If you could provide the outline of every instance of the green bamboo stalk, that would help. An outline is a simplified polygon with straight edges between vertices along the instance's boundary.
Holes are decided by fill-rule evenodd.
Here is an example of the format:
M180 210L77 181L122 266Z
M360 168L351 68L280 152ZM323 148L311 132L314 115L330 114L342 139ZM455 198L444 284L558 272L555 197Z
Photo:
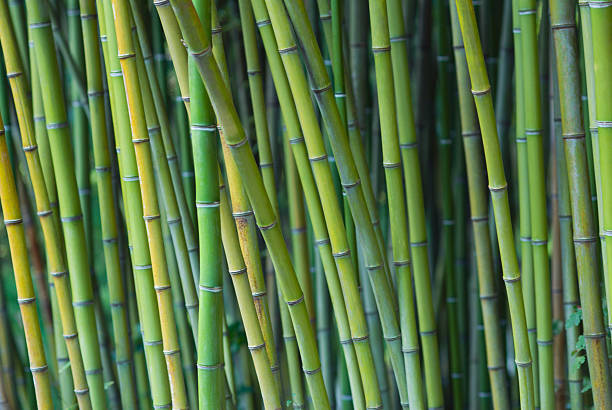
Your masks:
M597 260L597 232L590 203L590 192L586 145L581 105L580 75L578 64L575 57L578 53L577 30L575 24L575 6L566 0L553 0L551 4L551 25L553 32L557 62L563 138L567 163L567 174L569 182L569 195L571 203L577 270L579 281L580 298L583 314L583 328L589 366L589 372L593 388L594 406L604 408L611 406L612 394L609 378L609 369L607 365L607 353L600 287L596 285L600 282Z
M148 250L145 243L134 246L142 246L143 257L150 253L149 263L146 269L151 268L157 300L163 348L169 380L171 398L173 407L187 408L187 397L181 363L177 332L174 317L170 284L165 257L157 193L155 187L150 136L154 131L149 132L148 125L155 126L155 119L151 118L156 112L150 108L146 110L144 100L151 102L151 95L140 94L148 83L143 63L138 64L142 57L137 43L132 40L129 5L127 1L113 0L113 6L118 55L123 73L127 103L130 116L130 124L132 132L132 140L140 184L142 211L148 242Z
M320 364L314 335L305 306L302 292L297 281L286 246L272 208L265 192L265 188L231 98L218 67L202 27L197 20L195 9L189 1L181 0L172 0L172 5L182 30L183 36L195 60L212 102L219 123L223 124L223 136L238 166L259 226L275 266L280 288L287 303L295 326L301 330L296 334L306 377L315 408L330 408L320 371Z
M90 276L90 268L87 250L84 246L86 239L76 181L66 113L51 29L46 8L40 1L33 0L26 3L28 17L38 64L42 89L43 102L60 206L60 215L64 233L65 245L67 252L68 269L71 273L70 277L77 329L80 333L82 354L93 407L104 408L106 400L103 381L100 355L93 303L93 288Z
M612 110L609 105L610 95L612 91L612 83L607 73L612 69L612 56L611 45L608 40L612 32L611 18L612 14L612 4L605 1L593 1L589 2L592 32L592 45L594 75L595 115L596 125L598 129L599 161L601 180L601 190L603 226L601 232L605 240L605 248L604 263L607 269L606 275L608 288L606 294L608 313L608 326L612 330L612 321L610 313L612 309L612 292L609 291L611 282L609 276L612 263L612 216L612 165L609 160L612 149Z
M3 308L0 311L0 362L2 365L2 379L3 397L10 408L17 408L17 399L14 384L15 370L13 366L13 357L10 350L10 338L8 324L8 317L6 311L6 301L3 292L2 286L0 284L0 306Z
M325 273L342 344L349 368L349 375L353 380L352 384L357 387L355 361L351 345L347 340L353 339L356 353L362 375L362 385L373 388L372 392L366 392L366 397L378 402L376 390L377 386L367 380L374 380L374 372L367 334L365 319L360 312L358 290L347 241L342 222L342 216L332 180L329 164L324 161L327 157L321 135L310 99L302 69L297 54L279 55L274 31L281 30L286 38L282 40L289 48L292 41L285 20L280 20L281 27L272 15L271 25L261 23L271 20L263 1L253 2L255 14L264 42L280 102L282 113L288 128L287 133L304 190L310 216L313 223L315 242L319 250ZM291 101L289 82L292 78L300 84L298 88L300 97L295 102ZM345 317L345 309L356 313L350 322ZM301 136L300 121L304 135L316 137L312 143L310 137L305 141ZM318 193L315 189L313 174L317 182ZM288 70L287 74L283 73L283 63ZM346 308L342 305L343 291ZM332 259L336 258L337 272ZM324 221L321 210L326 216ZM323 200L319 202L319 195Z
M193 273L189 255L191 248L187 245L180 214L170 169L169 162L175 162L177 158L171 143L165 144L170 141L168 121L163 106L152 64L152 57L143 19L135 2L131 2L131 8L137 28L139 43L135 45L137 49L137 61L142 94L152 152L153 165L159 182L159 191L167 217L167 221L173 241L175 257L177 261L186 308L194 339L197 340L197 317L198 299L193 280L198 276L199 272ZM172 150L169 155L165 150L165 146L170 146ZM153 90L157 90L154 95Z
M535 403L539 403L539 386L537 382L539 380L537 355L535 297L533 255L531 239L531 213L529 197L530 196L528 174L527 141L525 133L525 120L524 87L518 85L515 89L516 111L516 143L517 159L519 215L519 232L522 285L530 350L533 358L534 396ZM515 54L515 84L523 84L522 30L519 15L519 3L513 0L513 31Z
M533 392L533 380L525 314L520 279L520 273L514 245L506 182L496 129L491 93L491 89L486 70L475 19L473 5L468 0L456 0L457 9L471 81L471 86L479 119L487 167L488 179L493 205L503 272L503 276L505 281L514 340L515 358L519 380L521 409L534 409Z
M605 294L609 295L608 271L608 267L606 255L606 241L603 232L603 211L602 186L600 160L599 137L596 121L596 111L595 88L593 48L591 18L590 10L588 1L579 0L580 19L583 50L584 67L586 84L585 91L587 95L587 103L589 123L588 125L591 138L591 152L593 159L594 178L597 207L597 218L602 256L602 270L605 286Z
M446 307L448 326L448 346L450 362L449 370L451 380L453 405L456 410L464 407L464 376L462 364L459 328L459 316L456 277L454 262L454 251L453 247L455 218L453 214L454 202L452 196L453 183L451 177L452 163L453 159L451 153L453 141L450 134L450 115L447 102L449 97L449 61L450 39L448 30L449 14L447 10L448 2L437 0L433 6L433 14L436 25L434 31L437 53L437 76L436 85L437 109L438 158L440 165L441 215L442 219L441 236L441 243L443 250L443 259L446 300Z
M568 177L568 171L563 144L563 138L556 137L557 159L558 198L559 216L561 263L563 286L563 293L564 315L567 321L576 310L579 303L578 285L576 273L576 254L573 247L572 239L573 235L572 218ZM569 401L571 409L583 409L583 396L580 391L583 383L583 372L580 366L575 365L577 358L571 353L575 351L580 329L579 325L568 327L566 324L565 329L567 356L567 376L569 387ZM557 125L561 128L561 124Z
M111 2L104 2L105 29L107 38L105 62L108 60L109 86L115 124L115 142L117 146L124 207L128 229L128 242L131 247L132 265L137 308L141 331L151 395L154 405L169 405L171 401L166 364L164 363L160 318L154 290L154 281L152 275L151 256L149 252L145 224L142 218L143 213L138 171L134 152L135 148L131 140L130 121L121 63L118 58L117 40L115 32L114 14ZM145 404L140 398L141 405Z
M194 159L197 217L201 247L199 292L200 304L198 327L197 358L198 378L198 397L200 408L221 408L223 401L223 369L220 365L222 361L222 293L221 253L220 244L221 232L219 202L219 180L217 156L218 146L213 111L201 80L190 59L189 93L193 96L191 123L191 131ZM211 1L199 1L195 3L200 19L207 27L211 27Z
M542 134L542 117L536 25L536 2L531 0L518 0L521 36L522 85L524 91L525 133L527 141L527 165L529 184L529 203L531 215L531 242L533 249L533 255L537 341L537 360L539 395L539 403L542 408L552 408L554 404L554 384L552 350L552 308L550 291L551 287L547 243L548 230L547 225L546 199Z
M0 118L0 198L3 210L4 220L8 236L17 290L17 295L26 337L31 370L36 391L36 401L39 409L49 409L53 408L48 370L36 308L34 290L29 267L27 250L18 197L4 133L4 125ZM1 16L6 25L8 10L4 1ZM7 70L10 76L12 71Z
M127 408L136 406L136 394L132 371L132 350L129 338L127 311L119 251L119 228L117 224L117 212L113 191L111 171L111 157L108 144L100 54L100 48L97 36L97 13L95 2L91 0L80 0L79 4L81 20L89 104L94 160L102 229L102 237L111 311L117 371L122 406Z

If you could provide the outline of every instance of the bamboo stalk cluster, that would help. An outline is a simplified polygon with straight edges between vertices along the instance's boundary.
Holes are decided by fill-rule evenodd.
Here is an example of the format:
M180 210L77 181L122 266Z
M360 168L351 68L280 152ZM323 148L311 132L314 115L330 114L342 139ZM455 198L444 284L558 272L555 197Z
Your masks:
M612 2L605 0L505 0L501 2L458 0L171 0L0 0L0 197L5 228L0 235L0 408L353 409L563 409L612 409L609 355L612 321Z

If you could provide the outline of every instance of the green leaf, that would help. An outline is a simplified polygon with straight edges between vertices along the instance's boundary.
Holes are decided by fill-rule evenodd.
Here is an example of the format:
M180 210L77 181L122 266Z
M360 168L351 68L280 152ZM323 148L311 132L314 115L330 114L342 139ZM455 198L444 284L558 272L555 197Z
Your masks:
M575 357L574 357L572 361L572 367L573 371L577 371L582 365L586 360L586 357L583 355Z
M113 381L109 381L104 384L104 389L106 390L112 385L116 382Z
M582 309L580 308L576 308L569 316L566 320L565 326L566 330L571 328L579 325L582 319Z
M586 377L583 380L582 386L581 393L584 393L590 390L591 390L592 386L590 378Z
M585 339L583 335L579 335L578 339L575 346L576 351L579 352L586 349Z

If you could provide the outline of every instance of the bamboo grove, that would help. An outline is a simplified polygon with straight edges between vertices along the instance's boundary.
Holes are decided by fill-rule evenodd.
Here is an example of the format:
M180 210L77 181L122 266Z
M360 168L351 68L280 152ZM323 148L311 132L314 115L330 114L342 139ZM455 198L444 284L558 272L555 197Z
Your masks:
M0 0L0 198L4 230L0 230L0 409L502 409L612 409L612 1L601 0Z

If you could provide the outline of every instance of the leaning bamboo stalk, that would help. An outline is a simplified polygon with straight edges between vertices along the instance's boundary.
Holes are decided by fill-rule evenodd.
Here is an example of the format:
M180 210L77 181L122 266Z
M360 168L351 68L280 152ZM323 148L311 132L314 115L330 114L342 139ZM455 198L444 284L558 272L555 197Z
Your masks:
M173 170L177 164L177 157L173 147L169 124L156 77L153 68L153 59L142 14L135 1L130 1L132 13L138 34L139 56L138 60L139 72L146 73L145 81L141 81L141 89L145 111L148 115L147 120L153 156L153 165L157 172L157 180L159 180L159 191L167 217L167 221L173 240L174 250L179 270L186 308L194 337L196 340L197 326L197 314L198 302L195 281L199 275L199 262L192 264L190 260L194 251L197 255L198 245L186 240L191 236L185 233L184 227L194 230L189 213L185 206L185 212L181 212L182 208L179 204L181 196L185 200L181 185L176 183L177 176L173 178Z
M210 43L207 39L191 2L184 0L172 0L172 4L190 52L195 59L199 70L214 107L218 121L223 127L224 140L230 148L233 157L237 164L253 208L258 225L266 243L278 275L279 286L288 305L295 326L300 330L296 333L304 370L315 408L330 408L321 374L317 348L313 330L310 324L304 301L303 294L300 288L285 244L273 210L265 192L265 188L243 129L239 121L233 102L211 51Z
M26 337L31 370L36 391L36 401L39 409L49 409L53 407L51 397L51 388L49 379L48 368L45 356L35 299L34 289L30 272L25 238L16 187L4 133L4 126L0 118L0 198L3 210L4 222L8 235L19 304ZM5 1L3 4L0 16L5 19L7 10Z
M282 113L287 129L285 137L291 148L297 167L311 220L313 224L314 238L325 273L344 354L350 370L350 377L360 376L356 372L355 353L359 364L363 385L372 389L372 393L366 391L366 396L376 400L376 384L371 383L375 378L365 319L362 315L356 280L348 250L348 245L342 222L342 216L334 188L329 165L322 159L326 159L322 138L316 122L308 91L303 85L300 89L300 98L294 103L289 85L289 77L285 72L273 30L274 23L269 24L270 20L264 1L257 1L252 3L270 66L273 79L278 95ZM296 55L281 57L288 60L295 73L301 73L301 68ZM306 143L302 135L318 135L316 144ZM302 121L303 130L300 129L299 111L308 118ZM350 322L346 312L350 309L355 314ZM305 79L302 73L301 84L305 85Z
M180 350L174 317L170 284L165 257L157 193L155 188L150 133L147 127L152 121L147 115L154 116L155 110L145 110L144 98L150 102L151 96L141 94L142 87L138 80L144 85L148 85L144 64L140 64L140 73L138 62L142 57L138 49L138 44L133 40L132 35L129 6L128 1L112 0L118 54L123 75L135 156L140 184L142 211L148 242L148 250L145 244L141 244L143 255L149 254L155 292L157 297L163 349L168 373L172 406L178 408L187 408L187 398L180 357Z
M532 364L527 335L527 330L518 263L514 243L507 190L507 186L497 134L491 94L491 89L486 70L476 23L473 6L468 0L456 0L457 9L467 60L475 103L479 119L487 168L489 185L494 211L504 279L506 287L514 339L515 361L519 377L519 385L521 408L530 409L534 408Z
M130 120L122 69L118 56L117 40L115 31L114 14L111 2L103 2L106 34L107 38L106 46L107 52L104 60L108 62L110 100L114 106L115 137L124 203L124 208L127 225L128 241L132 250L131 255L136 304L144 348L153 405L169 405L171 401L167 367L164 359L159 311L154 289L151 258L148 247L146 228L144 223L138 169L135 157L135 145L131 139Z
M337 141L331 132L330 139L341 178L348 169L350 176L344 176L343 184L357 228L358 236L362 238L370 275L378 295L377 300L387 343L392 349L394 369L402 394L402 401L407 402L405 374L401 352L400 334L393 305L394 298L384 271L384 264L361 189L355 166L350 153L348 138L335 102L328 76L319 52L317 60L307 62L307 66L313 68L312 62L316 64L317 73L321 75L325 85L320 85L321 78L311 85L316 89L315 95L318 99L325 93L325 108L334 109L334 131L345 138ZM289 19L279 1L269 1L268 10L291 90L293 94L315 178L319 188L326 219L341 220L341 216L333 214L332 201L326 198L335 198L329 165L321 161L327 157L310 98L310 94L297 51L297 47L289 28ZM336 262L350 263L348 244L344 235L332 238L332 242L343 246L333 249ZM312 34L303 6L300 2L299 13L300 28L304 28ZM380 393L371 382L363 382L364 388L372 386L373 392L363 392L375 402L380 402ZM347 283L349 264L346 268L338 269L343 284ZM368 369L370 380L374 381L374 375L369 362L364 362ZM328 110L323 110L325 123L329 125ZM372 354L365 350L366 359ZM365 340L353 336L354 341ZM360 332L367 332L364 325ZM361 321L355 324L362 325ZM370 347L363 346L364 350Z

